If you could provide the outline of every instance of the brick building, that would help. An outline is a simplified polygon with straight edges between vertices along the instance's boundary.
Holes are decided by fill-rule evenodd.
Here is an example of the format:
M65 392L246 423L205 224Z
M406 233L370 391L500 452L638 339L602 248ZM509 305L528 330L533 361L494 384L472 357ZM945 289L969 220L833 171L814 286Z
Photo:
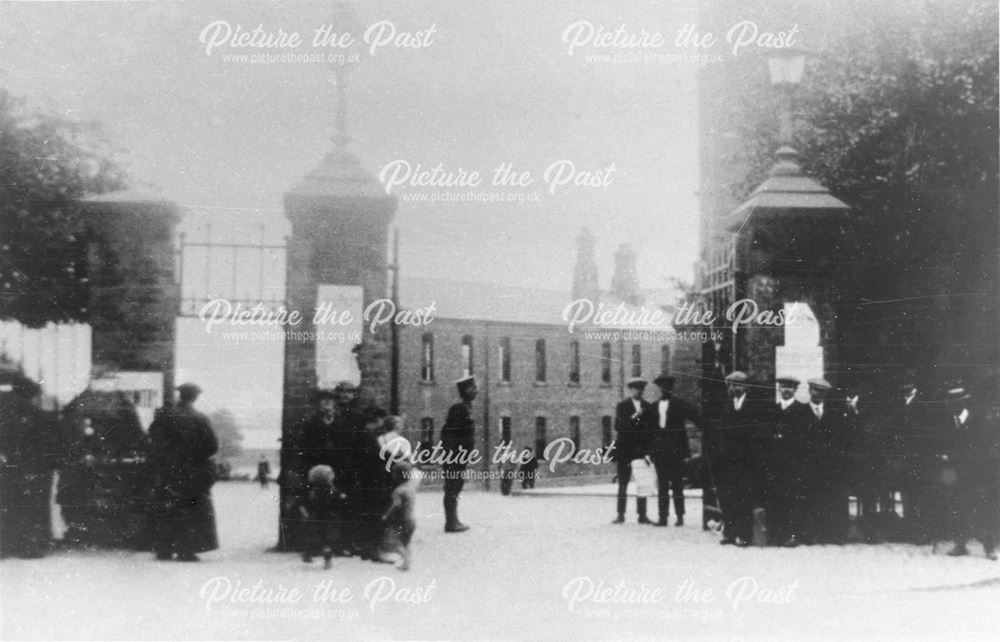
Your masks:
M400 334L400 409L406 421L407 435L413 442L437 443L449 406L458 400L453 381L469 373L477 376L480 392L474 406L479 450L490 455L482 466L498 467L489 461L500 442L509 442L517 452L529 446L541 454L554 439L567 438L579 449L605 449L615 437L613 426L614 405L625 396L625 380L636 375L650 379L665 371L677 376L676 395L696 399L699 346L674 340L669 323L643 329L632 326L575 328L571 334L562 314L572 299L564 292L412 278L401 282L402 307L412 309L426 308L433 300L436 312L433 321L424 326L402 328ZM549 477L612 476L612 466L567 463L542 473ZM630 309L662 309L655 294L634 289ZM573 292L595 294L596 273L589 268L575 272L590 283L589 289L574 283ZM621 282L635 256L627 248L618 255L627 259L618 265L616 280ZM623 301L614 294L597 292L598 302L611 309ZM649 386L647 396L655 398L654 386Z

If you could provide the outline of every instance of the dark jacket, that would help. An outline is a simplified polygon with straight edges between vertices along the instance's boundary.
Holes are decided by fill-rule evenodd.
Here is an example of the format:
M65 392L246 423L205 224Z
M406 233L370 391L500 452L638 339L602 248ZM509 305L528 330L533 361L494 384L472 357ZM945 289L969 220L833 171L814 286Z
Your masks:
M649 408L649 403L643 399L638 400L641 410L637 413L632 399L629 397L619 402L616 407L614 425L617 435L615 442L615 448L612 454L614 460L629 462L634 459L641 458L648 454L648 432L645 427L644 420L644 412Z
M809 445L807 428L813 416L807 404L794 401L787 408L783 408L777 403L770 404L770 420L759 424L755 436L754 454L760 481L766 484L776 484L783 487L782 492L789 492L796 486L801 484L806 470L803 464ZM769 406L765 402L764 409Z
M214 513L210 493L215 476L211 457L218 451L218 442L207 417L189 407L160 411L150 428L150 455L157 482L156 540L154 546L157 552L179 552L194 553L212 550L218 547Z
M945 468L951 467L957 475L957 487L961 490L990 487L995 492L1000 464L1000 437L995 426L992 431L988 429L988 423L977 413L971 408L965 422L959 422L956 416L950 412L940 419L946 423L940 437L942 455L947 458L943 463Z
M329 465L335 473L335 483L338 488L351 489L360 482L361 449L364 442L361 437L363 430L360 414L352 408L340 408L331 423L326 422L318 412L302 422L294 446L290 449L289 468L294 474L292 481L293 487L302 489L310 469L317 465Z
M683 400L672 398L668 403L665 427L660 428L659 401L650 403L643 413L643 424L648 436L647 440L651 456L655 459L668 461L674 463L681 463L691 455L686 426L687 421L697 422L697 417L692 407Z
M757 480L755 466L757 459L755 451L759 434L772 421L773 416L765 402L752 396L748 393L739 411L735 410L734 400L730 397L720 412L715 425L711 427L710 443L711 447L711 465L717 483L735 486L747 492L753 492Z
M832 485L844 485L846 481L846 467L849 451L855 439L850 430L851 425L845 418L843 407L828 400L823 405L823 416L818 420L810 404L806 405L809 421L805 429L807 441L807 448L803 463L806 467L804 477L805 483L817 488L827 488Z
M451 406L441 432L442 448L452 456L459 456L463 448L466 455L475 447L475 425L469 405L462 401ZM454 464L446 464L445 468L464 469L467 465L461 462Z
M151 459L160 484L163 489L180 497L188 497L207 493L214 482L214 466L210 458L218 451L218 442L207 416L193 409L181 407L177 409L160 413L150 427Z

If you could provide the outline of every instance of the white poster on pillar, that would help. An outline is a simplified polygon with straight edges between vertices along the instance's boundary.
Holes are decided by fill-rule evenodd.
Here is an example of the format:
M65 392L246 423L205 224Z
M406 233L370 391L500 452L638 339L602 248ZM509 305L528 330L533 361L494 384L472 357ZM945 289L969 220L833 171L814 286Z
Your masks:
M359 286L319 284L315 314L317 386L321 389L333 389L340 381L347 381L359 386L361 375L354 349L362 339L363 288Z
M808 303L800 302L785 302L784 307L784 345L775 347L775 377L794 377L801 382L795 396L799 401L806 402L809 398L806 382L811 377L824 377L823 349L820 343L820 326L817 318Z

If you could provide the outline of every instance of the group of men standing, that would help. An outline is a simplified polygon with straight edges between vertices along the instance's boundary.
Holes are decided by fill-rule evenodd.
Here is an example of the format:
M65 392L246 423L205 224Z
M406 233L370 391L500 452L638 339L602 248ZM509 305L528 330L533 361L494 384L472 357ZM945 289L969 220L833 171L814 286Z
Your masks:
M637 498L637 511L640 523L667 526L671 492L678 526L683 526L685 512L684 489L684 463L691 455L686 426L688 422L697 422L697 416L692 407L682 400L673 398L674 376L662 375L654 379L653 383L659 390L659 398L651 404L642 397L647 384L645 379L636 377L627 381L629 397L621 401L616 408L615 427L618 435L613 453L616 463L618 486L616 523L623 523L626 510L627 488L632 475L631 463L637 459L647 459L654 465L658 484L658 520L654 522L648 517L646 497Z
M316 412L301 421L283 444L279 479L282 491L278 550L305 551L310 547L309 525L301 516L300 510L309 492L308 474L315 466L327 466L333 471L335 487L345 496L337 555L358 555L363 559L378 561L381 541L381 517L386 508L391 483L380 454L378 432L386 416L386 412L375 409L362 410L359 406L357 388L349 382L341 382L332 390L323 389L315 393Z
M701 413L672 395L674 379L666 374L652 380L660 395L651 403L642 398L647 382L639 377L627 381L629 395L616 408L618 495L616 524L624 521L632 461L645 458L657 467L659 511L655 522L648 517L645 497L636 499L639 522L666 526L669 513L668 496L672 494L678 525L684 524L683 474L693 479L687 428L693 423L701 432L701 478L706 506L714 499L721 513L722 545L748 546L755 542L791 547L804 543L844 543L849 535L849 496L859 498L857 512L867 526L876 525L879 513L898 518L897 498L901 497L906 520L917 533L917 541L954 540L952 555L965 555L967 540L978 536L988 557L995 560L1000 537L1000 431L997 408L970 404L971 395L962 388L949 389L946 399L934 403L920 402L912 382L902 385L899 401L884 402L875 412L860 402L857 390L847 389L843 399L831 399L832 385L821 377L807 380L808 402L795 398L801 382L793 377L778 377L775 387L750 384L747 374L736 370L725 376L725 396L707 400Z

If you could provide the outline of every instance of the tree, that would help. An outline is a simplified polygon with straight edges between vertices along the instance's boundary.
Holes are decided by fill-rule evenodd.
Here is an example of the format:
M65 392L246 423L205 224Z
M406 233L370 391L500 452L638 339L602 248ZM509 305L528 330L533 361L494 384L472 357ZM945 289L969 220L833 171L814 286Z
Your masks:
M863 311L887 333L882 342L911 361L969 363L970 356L935 357L935 347L946 352L965 342L970 354L989 339L984 327L997 315L997 241L1000 230L998 210L998 4L983 0L960 3L929 0L922 2L853 3L836 8L840 22L830 26L831 33L822 49L813 53L803 84L794 91L792 101L796 122L793 146L800 152L804 170L854 209L855 254L843 260L844 281L856 284L863 298L886 303ZM739 84L739 94L730 97L738 113L729 133L736 142L722 160L736 169L727 188L739 202L759 185L774 162L781 95L761 77L755 83Z
M209 418L219 443L219 449L214 459L219 462L230 462L243 454L242 444L244 437L242 430L236 418L230 410L222 409L212 413Z
M0 87L0 201L0 318L17 320L29 326L37 327L51 321L84 319L86 303L86 243L82 219L74 204L80 197L126 188L127 176L110 158L112 151L96 123L75 121L53 115L27 112L22 101Z

